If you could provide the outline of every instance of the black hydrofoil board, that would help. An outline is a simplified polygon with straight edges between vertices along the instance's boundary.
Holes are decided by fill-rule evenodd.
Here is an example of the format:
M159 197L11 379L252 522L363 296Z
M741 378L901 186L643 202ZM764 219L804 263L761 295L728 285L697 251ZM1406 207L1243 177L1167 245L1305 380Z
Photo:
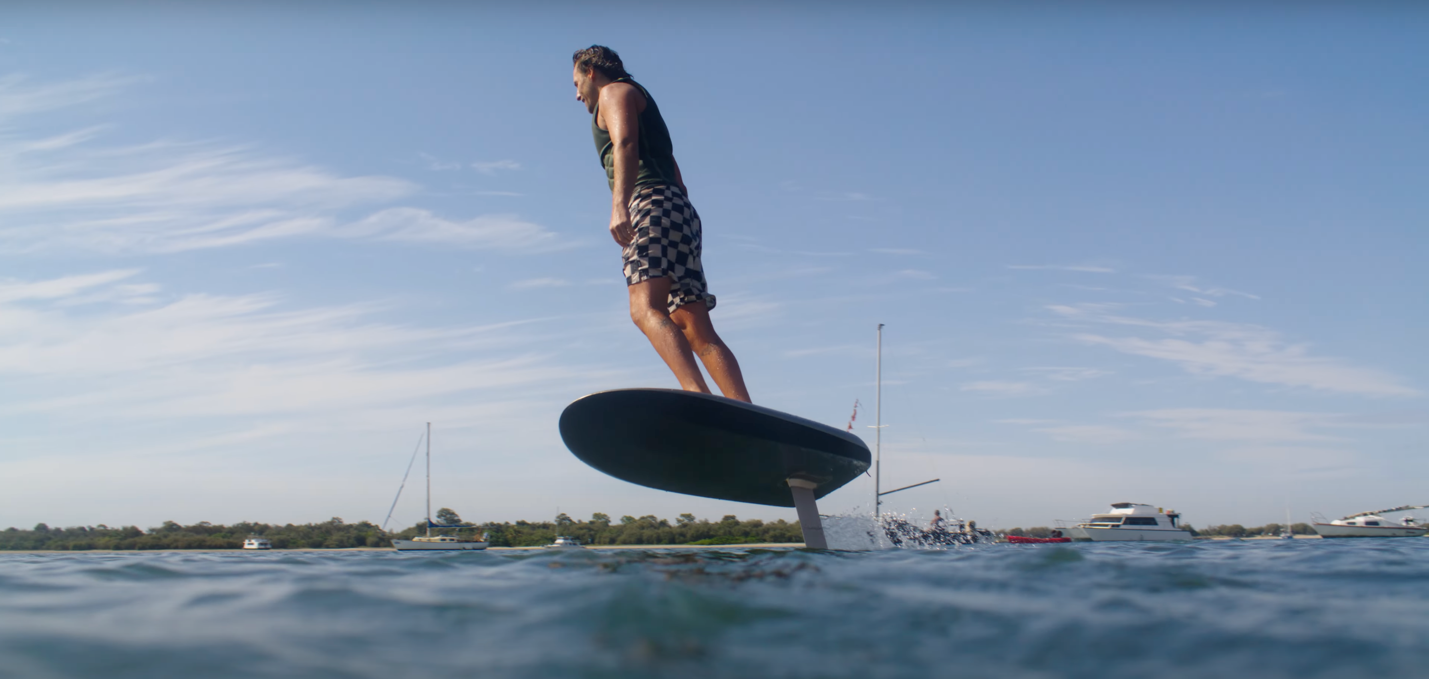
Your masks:
M560 417L559 430L566 445L579 459L610 476L655 489L703 497L783 507L795 507L789 484L791 478L813 483L813 497L820 498L851 481L870 467L871 454L865 443L851 433L771 409L713 395L669 389L627 389L593 393L570 404Z

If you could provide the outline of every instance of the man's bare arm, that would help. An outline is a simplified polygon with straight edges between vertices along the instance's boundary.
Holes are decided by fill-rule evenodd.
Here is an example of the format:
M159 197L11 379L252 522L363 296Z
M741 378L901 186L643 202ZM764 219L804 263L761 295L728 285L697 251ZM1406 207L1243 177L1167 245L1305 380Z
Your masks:
M623 247L628 245L635 239L629 209L629 203L633 194L639 163L639 133L638 114L644 103L643 97L635 87L625 83L611 83L600 90L600 115L611 138L613 149L614 177L610 231L616 242Z

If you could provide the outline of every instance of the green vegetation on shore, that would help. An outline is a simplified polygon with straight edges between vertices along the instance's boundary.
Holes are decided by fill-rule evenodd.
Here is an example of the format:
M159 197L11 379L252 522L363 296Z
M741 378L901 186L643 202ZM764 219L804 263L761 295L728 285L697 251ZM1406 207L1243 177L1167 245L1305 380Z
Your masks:
M409 538L425 534L425 521L392 534L369 522L347 523L338 517L323 523L277 525L245 522L226 526L201 522L187 527L169 520L159 527L142 530L134 526L112 528L104 525L60 528L40 524L29 530L10 528L0 532L0 551L29 550L129 550L240 549L245 538L254 534L268 538L275 549L390 547L392 538ZM475 524L443 532L474 540L486 533L492 546L537 546L549 544L559 535L575 537L584 544L611 545L795 543L803 542L798 522L745 520L729 515L714 523L684 513L673 522L648 515L637 518L626 516L613 522L607 514L595 513L589 521L578 521L560 513L554 521ZM456 513L445 508L437 514L442 523L462 523Z
M1285 524L1271 523L1258 527L1248 528L1239 524L1217 525L1198 530L1188 524L1182 524L1181 527L1191 532L1193 537L1232 537L1236 538L1279 535ZM1025 529L1018 527L1004 531L1009 535L1045 538L1050 536L1052 528L1046 527L1034 527ZM1290 527L1294 535L1316 535L1309 523L1293 523Z
M539 546L549 544L558 536L574 537L583 544L608 545L787 543L801 543L803 539L799 523L782 520L767 522L755 519L741 521L735 515L727 515L718 521L699 519L688 513L682 514L673 522L650 515L638 517L626 516L614 521L606 514L594 513L589 521L575 520L562 512L551 522L486 523L462 529L458 533L478 536L486 534L493 547ZM391 536L405 538L425 534L424 524L420 523ZM446 517L455 518L455 512Z
M275 548L342 548L390 546L390 541L377 525L364 521L350 525L338 517L326 522L298 525L275 525L245 522L226 526L201 522L187 527L168 520L162 526L145 531L133 526L113 528L104 525L62 528L52 528L42 523L31 530L8 529L0 532L0 550L133 550L240 549L245 538L253 534L269 538Z

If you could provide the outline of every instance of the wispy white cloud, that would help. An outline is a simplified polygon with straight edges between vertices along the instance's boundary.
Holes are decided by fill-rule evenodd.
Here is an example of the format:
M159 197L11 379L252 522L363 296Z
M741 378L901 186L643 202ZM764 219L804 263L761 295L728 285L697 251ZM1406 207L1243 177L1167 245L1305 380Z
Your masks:
M771 281L780 281L793 279L800 280L807 280L820 275L838 270L834 267L828 266L789 266L787 267L771 267L755 273L744 274L732 279L741 285L750 286L764 285Z
M1218 441L1273 442L1296 442L1337 440L1332 436L1312 431L1341 426L1342 415L1336 414L1260 410L1180 408L1132 412L1123 416L1137 419L1151 426L1173 430L1181 438Z
M1091 273L1117 273L1114 269L1102 266L1090 265L1006 265L1007 269L1022 270L1048 270Z
M564 279L549 277L523 280L514 282L507 286L509 289L516 290L543 289L563 287L567 287L572 284Z
M1014 397L1046 394L1049 390L1042 386L1027 382L1005 381L980 381L965 383L958 388L962 391L968 391L1000 397Z
M921 256L926 254L923 250L904 248L872 248L870 252L881 254L911 256Z
M718 328L745 328L765 326L782 318L785 314L784 304L766 296L752 295L740 292L719 295L717 307L710 313Z
M1054 440L1066 442L1074 442L1100 444L1113 444L1142 438L1136 432L1116 427L1101 425L1058 425L1060 426L1039 427L1035 430L1046 434Z
M340 177L323 170L239 148L188 144L158 143L137 147L98 150L66 147L53 151L28 153L17 161L16 171L0 174L0 251L23 253L59 249L76 249L112 253L173 252L318 233L334 228L336 213L346 208L392 200L411 194L416 188L404 181L385 177ZM0 156L6 152L0 140Z
M1177 289L1201 295L1211 297L1237 296L1259 301L1259 296L1252 294L1221 287L1209 287L1198 284L1195 276L1164 275L1157 275L1148 277ZM1197 303L1209 302L1209 300L1200 299ZM1210 302L1207 306L1214 306L1214 302Z
M484 174L493 175L500 171L512 171L521 169L521 164L512 160L498 160L496 161L479 161L471 163L471 168Z
M258 413L293 415L296 411L400 405L406 399L505 385L529 385L556 380L570 368L539 354L535 321L430 327L383 323L373 320L383 307L371 304L285 309L281 298L273 295L222 296L191 294L139 309L118 305L78 313L64 304L67 299L128 286L137 272L120 271L6 285L0 305L0 379L11 384L20 379L41 378L42 392L0 398L0 412L72 412L103 407L110 417L120 410L133 414L228 416Z
M53 300L72 296L98 286L104 286L133 276L139 273L139 269L110 270L102 273L69 276L47 280L30 282L20 281L0 281L0 304L24 300Z
M33 152L58 150L81 144L95 138L110 128L106 126L100 125L31 141L23 141L15 143L10 147L10 152L16 155Z
M896 278L910 279L915 280L935 280L939 277L931 272L923 270L911 269L907 269L899 271L895 275Z
M1117 336L1087 332L1072 334L1072 338L1086 344L1109 347L1118 351L1172 362L1192 374L1231 377L1259 383L1377 396L1415 396L1422 392L1404 385L1397 377L1378 370L1351 365L1338 359L1314 356L1306 344L1292 344L1273 331L1256 325L1213 321L1159 321L1131 318L1113 313L1114 305L1085 304L1072 306L1056 305L1047 308L1064 320L1096 325L1137 328L1157 334L1153 337Z
M1113 374L1109 371L1093 368L1079 367L1027 367L1021 371L1039 374L1049 380L1070 382L1097 378Z
M418 153L428 170L437 171L456 171L463 169L463 164L458 161L453 161L443 160L426 153Z
M103 74L56 83L33 84L24 76L11 74L0 78L0 123L13 117L57 110L102 99L143 80L137 77L112 74Z
M464 220L446 219L423 209L404 207L386 209L353 223L329 230L331 235L424 243L437 243L492 250L519 252L537 252L579 247L581 243L562 239L540 225L521 219L514 215L486 215Z
M1207 451L1213 460L1236 466L1256 476L1273 475L1279 476L1292 475L1297 481L1308 478L1324 479L1334 484L1364 483L1366 476L1373 476L1374 463L1352 447L1317 446L1251 443L1243 445L1218 446Z
M160 302L156 294L160 292L161 288L158 284L150 283L134 283L132 284L120 284L77 295L70 296L58 301L58 305L67 307L94 304L113 303L133 306L154 304Z
M161 140L130 146L102 145L107 128L101 124L67 132L28 135L16 120L54 110L81 106L124 90L138 79L103 76L54 84L37 84L12 76L0 79L0 121L8 127L0 142L0 253L21 254L60 250L78 250L111 254L170 253L297 237L362 237L516 251L540 251L560 247L548 229L511 215L487 215L466 219L438 217L422 209L386 206L418 193L418 185L389 176L349 176L246 145ZM500 161L499 167L516 166L510 161ZM378 210L363 218L363 211Z
M993 421L998 424L1019 425L1029 427L1034 431L1048 435L1051 439L1064 442L1103 444L1112 444L1144 438L1141 434L1124 428L1097 424L1078 424L1057 420L1022 418L1010 418Z

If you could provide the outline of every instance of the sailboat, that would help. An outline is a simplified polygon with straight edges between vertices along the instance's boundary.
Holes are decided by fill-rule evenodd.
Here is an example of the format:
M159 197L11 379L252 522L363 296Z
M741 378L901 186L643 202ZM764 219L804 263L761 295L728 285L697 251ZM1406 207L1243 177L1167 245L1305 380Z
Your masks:
M431 424L427 422L426 445L427 489L426 510L426 535L413 538L412 540L392 539L394 549L398 551L465 551L484 550L489 546L487 541L463 541L455 537L438 534L432 536L432 529L460 528L464 526L438 524L432 521L430 496L431 484Z
M995 537L990 531L976 528L975 522L967 522L951 516L945 520L939 515L938 523L926 530L909 522L903 518L891 515L885 516L881 510L883 496L934 483L940 482L940 477L887 491L881 491L881 430L884 426L881 422L881 376L882 330L886 325L879 323L877 330L875 424L871 426L875 431L874 490L874 525L881 528L889 543L896 547L901 547L905 544L917 547L935 547L990 541Z

